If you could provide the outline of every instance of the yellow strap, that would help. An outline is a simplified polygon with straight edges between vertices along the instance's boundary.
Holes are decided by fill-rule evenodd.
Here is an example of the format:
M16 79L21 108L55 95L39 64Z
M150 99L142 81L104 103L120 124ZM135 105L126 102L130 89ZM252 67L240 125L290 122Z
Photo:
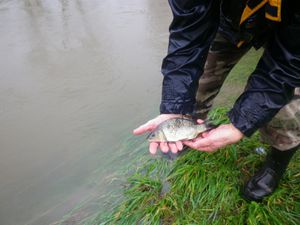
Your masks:
M268 11L266 11L265 16L267 19L274 21L279 22L281 21L281 2L282 4L281 0L269 0L269 3L268 4L272 7L276 7L277 9L277 15L275 16L271 15Z
M251 0L248 0L248 1L244 10L241 17L240 21L240 25L244 22L252 15L260 9L267 4L267 7L265 7L265 17L270 20L278 22L282 21L281 20L281 8L282 0L260 0L262 1L253 8L250 8L249 6L251 2ZM245 42L244 40L240 40L237 44L237 46L238 48L242 46ZM276 15L274 15L274 11L276 11ZM275 7L275 10L272 10L272 8L274 9ZM271 14L273 11L273 15Z
M269 1L267 0L262 0L256 7L252 9L247 5L244 10L241 17L240 21L240 25L252 15L261 8Z
M267 4L272 7L275 7L277 10L277 15L275 16L271 15L267 10L265 14L265 15L267 19L271 19L269 20L280 22L281 20L281 1L283 0L261 0L261 1L258 5L253 8L248 7L248 3L252 0L248 0L248 2L242 14L240 21L240 25L247 20L247 19L261 8Z

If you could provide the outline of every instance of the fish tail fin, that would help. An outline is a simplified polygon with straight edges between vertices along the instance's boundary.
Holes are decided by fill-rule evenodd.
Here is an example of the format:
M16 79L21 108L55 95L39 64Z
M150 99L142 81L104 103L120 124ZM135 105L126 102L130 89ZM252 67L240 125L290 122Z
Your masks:
M213 123L213 122L209 120L205 120L204 123L200 124L198 124L197 129L199 133L201 133L214 129L220 125L217 125Z
M210 129L209 130L217 128L220 124L216 124L209 120L205 120L204 123L204 125L208 128L206 129Z

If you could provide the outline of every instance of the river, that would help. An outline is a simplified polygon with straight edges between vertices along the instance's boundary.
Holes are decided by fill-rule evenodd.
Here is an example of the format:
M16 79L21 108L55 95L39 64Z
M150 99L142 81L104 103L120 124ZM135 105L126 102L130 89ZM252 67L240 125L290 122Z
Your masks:
M105 196L112 191L112 187L117 191L122 187L118 185L113 185L115 174L130 163L135 154L143 154L147 152L144 137L133 137L131 133L132 129L158 113L162 77L160 73L160 65L167 48L168 26L172 18L166 1L156 0L53 0L0 0L0 69L0 221L0 225L36 225L55 224L63 219L65 215L72 213L81 204L89 211L77 215L78 221L92 213L101 210L101 196Z

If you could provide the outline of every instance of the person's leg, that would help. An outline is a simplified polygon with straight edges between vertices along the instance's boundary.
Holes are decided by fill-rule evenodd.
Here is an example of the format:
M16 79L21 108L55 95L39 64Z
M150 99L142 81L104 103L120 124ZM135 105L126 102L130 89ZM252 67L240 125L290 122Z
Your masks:
M262 141L270 145L279 150L284 151L288 149L294 148L300 144L300 88L296 88L293 99L286 106L281 109L271 121L262 128L260 130L261 137Z
M250 46L246 46L239 48L226 39L218 32L210 48L208 56L205 64L204 71L202 75L199 80L199 84L196 97L196 105L194 113L194 116L201 119L206 119L208 113L212 107L213 101L219 92L227 76L231 70L241 58L250 48Z
M260 129L261 137L262 141L271 145L271 150L262 168L246 183L242 192L243 196L249 200L260 201L265 197L273 193L285 171L292 157L300 145L300 89L296 88L294 97L291 102L281 109L278 113L267 125Z

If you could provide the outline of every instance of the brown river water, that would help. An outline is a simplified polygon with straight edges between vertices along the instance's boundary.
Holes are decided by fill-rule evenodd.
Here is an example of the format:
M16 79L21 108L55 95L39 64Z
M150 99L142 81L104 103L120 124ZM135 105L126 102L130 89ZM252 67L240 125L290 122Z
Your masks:
M172 17L166 1L154 0L0 0L0 143L0 225L35 225L56 224L66 215L76 211L77 205L83 205L87 210L86 214L101 212L101 196L107 196L113 189L118 192L121 186L113 185L115 174L125 166L130 165L131 159L137 154L147 154L145 137L133 137L131 131L135 127L158 113L162 77L160 73L160 65L167 48L168 26Z

